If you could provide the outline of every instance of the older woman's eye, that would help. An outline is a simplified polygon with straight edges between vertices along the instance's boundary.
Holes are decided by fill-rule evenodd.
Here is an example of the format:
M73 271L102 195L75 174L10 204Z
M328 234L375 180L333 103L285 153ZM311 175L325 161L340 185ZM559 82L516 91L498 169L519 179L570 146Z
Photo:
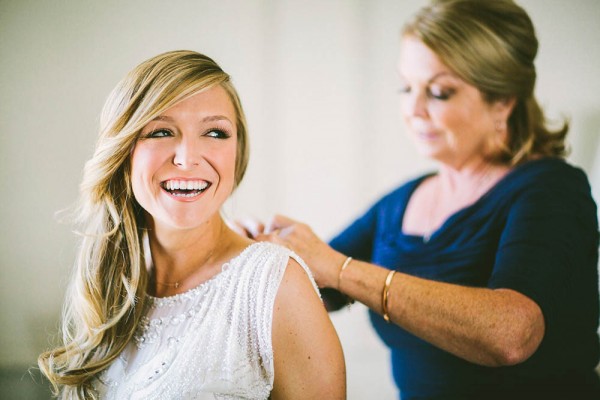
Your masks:
M173 136L173 134L170 130L166 129L156 129L144 135L145 138L156 138Z
M428 89L428 93L429 97L430 97L437 100L442 100L442 101L450 99L455 92L455 90L453 89L445 89L434 87Z
M219 139L226 139L230 137L231 135L224 131L219 129L210 129L205 135L205 136Z

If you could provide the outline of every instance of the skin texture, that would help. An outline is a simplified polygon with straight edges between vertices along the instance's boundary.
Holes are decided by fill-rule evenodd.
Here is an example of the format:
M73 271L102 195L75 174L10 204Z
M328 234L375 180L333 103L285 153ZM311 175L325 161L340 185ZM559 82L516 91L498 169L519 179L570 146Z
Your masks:
M399 63L399 73L402 81L400 109L406 125L419 152L439 163L439 173L425 180L414 193L407 207L402 229L407 233L423 235L430 234L455 212L473 203L509 171L508 167L490 163L487 156L507 137L506 122L514 105L514 98L488 103L477 89L462 80L441 62L434 52L419 41L409 36L404 38ZM543 315L538 305L528 297L509 289L474 288L422 279L398 272L393 279L389 290L388 309L391 321L432 344L468 361L485 366L508 366L523 362L536 351L544 335L545 327ZM346 256L334 250L314 234L309 226L284 216L275 216L266 227L256 224L242 224L246 232L259 240L267 240L287 246L301 256L310 267L319 286L337 289L379 313L384 283L389 270L369 263L353 260L341 275L340 270Z
M154 296L163 297L184 292L210 279L220 272L223 264L243 251L252 241L232 231L222 219L219 210L234 188L236 148L237 143L235 110L225 90L217 86L193 96L173 106L143 128L132 154L132 184L135 197L144 210L148 224L148 234L153 264L149 290ZM339 340L324 307L305 272L295 261L290 261L275 300L273 323L273 341L275 372L273 399L312 399L327 394L325 398L338 399L345 398L345 371L343 354ZM176 196L164 189L168 180L203 182L209 184L202 193L189 197ZM163 284L177 282L178 286Z

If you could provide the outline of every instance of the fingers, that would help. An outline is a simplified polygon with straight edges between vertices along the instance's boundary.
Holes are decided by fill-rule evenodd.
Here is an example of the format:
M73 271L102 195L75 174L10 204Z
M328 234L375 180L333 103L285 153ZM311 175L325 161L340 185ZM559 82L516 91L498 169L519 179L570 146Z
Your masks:
M264 233L265 229L265 225L261 221L251 218L247 218L234 221L228 221L227 223L230 228L239 234L246 237L254 239L258 236Z
M298 223L298 222L288 217L281 215L275 215L267 225L265 231L267 233L272 231L278 229L282 230Z
M244 225L246 229L251 235L251 237L255 237L261 234L265 231L265 226L262 222L255 219L248 219L246 220L245 221L245 225Z
M293 250L291 247L291 243L288 242L285 238L280 236L281 231L277 230L275 230L270 233L266 234L261 234L257 235L254 239L258 241L264 241L274 243L282 246L287 247Z
M274 241L266 237L277 230L277 236L287 236L292 232L293 226L298 224L298 222L288 217L281 215L275 215L269 222L267 225L256 219L252 218L246 218L233 221L226 220L227 225L238 234L257 240L265 240Z
M297 244L299 239L296 234L296 226L292 225L284 228L278 229L274 229L267 233L262 233L253 238L258 241L266 241L278 244L288 248L294 250Z

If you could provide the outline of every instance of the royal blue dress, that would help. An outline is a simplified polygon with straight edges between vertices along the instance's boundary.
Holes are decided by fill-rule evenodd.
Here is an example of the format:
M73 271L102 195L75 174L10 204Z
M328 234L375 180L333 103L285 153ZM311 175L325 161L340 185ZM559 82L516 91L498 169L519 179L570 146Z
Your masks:
M561 160L547 158L528 162L516 167L475 203L455 213L426 241L422 236L409 235L402 233L402 221L410 196L427 175L410 181L382 198L363 215L330 242L333 248L352 257L423 278L468 286L513 289L533 299L541 308L545 322L545 336L537 351L526 361L516 366L495 368L476 365L448 353L416 337L394 324L388 324L376 313L370 312L371 321L378 334L391 351L393 375L402 399L529 398L564 395L566 399L600 399L600 385L594 370L600 355L598 330L599 307L598 280L598 227L596 207L585 172Z

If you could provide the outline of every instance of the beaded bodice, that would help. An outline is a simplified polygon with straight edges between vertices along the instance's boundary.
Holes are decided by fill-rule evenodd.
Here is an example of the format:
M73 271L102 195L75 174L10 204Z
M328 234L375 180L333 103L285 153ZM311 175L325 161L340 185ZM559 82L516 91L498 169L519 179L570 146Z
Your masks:
M294 258L312 277L304 262L288 249L269 243L255 243L246 248L242 253L224 265L221 272L210 280L187 292L166 298L148 297L145 315L133 338L119 357L98 379L95 385L102 399L267 399L272 389L274 375L271 333L274 300L281 280L290 257Z

